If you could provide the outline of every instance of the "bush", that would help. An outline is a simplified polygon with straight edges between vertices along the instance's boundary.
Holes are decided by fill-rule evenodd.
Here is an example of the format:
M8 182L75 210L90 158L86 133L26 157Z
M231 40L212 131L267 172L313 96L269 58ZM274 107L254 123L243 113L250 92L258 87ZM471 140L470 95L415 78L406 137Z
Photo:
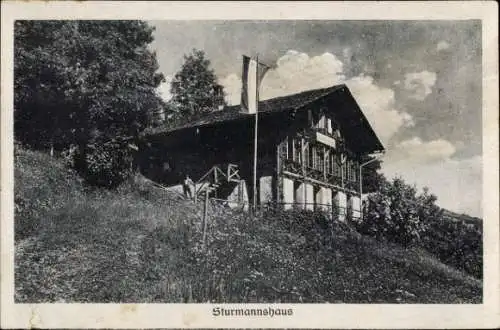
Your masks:
M362 233L377 237L379 239L398 243L407 246L413 244L417 244L421 241L421 237L427 229L428 222L439 216L440 208L435 205L436 198L426 190L420 195L418 195L415 187L408 185L400 178L396 178L391 182L385 182L379 191L369 196L363 219L357 225L358 230Z
M458 218L452 218L444 217L433 222L429 223L429 229L423 239L423 247L438 257L441 261L454 267L463 270L472 275L478 278L482 278L483 274L483 264L482 221L468 222Z
M412 245L424 248L445 263L456 268L461 269L476 277L482 277L482 229L480 221L469 223L463 220L443 215L444 211L435 204L437 198L425 188L421 194L417 194L415 187L409 186L400 179L395 179L391 182L385 182L382 186L380 191L369 196L362 221L356 224L357 230L364 234L376 237L378 240L394 242L405 246Z
M133 172L133 154L131 149L123 142L111 140L104 143L101 142L90 144L78 150L75 155L75 168L86 181L88 183L92 185L111 188L116 187L132 176Z
M16 240L26 237L38 232L42 223L46 218L48 212L59 209L73 200L77 200L81 197L84 188L82 183L76 176L73 170L63 165L55 159L46 154L27 150L16 144L14 150L14 158L15 166L14 181L15 223L14 227Z

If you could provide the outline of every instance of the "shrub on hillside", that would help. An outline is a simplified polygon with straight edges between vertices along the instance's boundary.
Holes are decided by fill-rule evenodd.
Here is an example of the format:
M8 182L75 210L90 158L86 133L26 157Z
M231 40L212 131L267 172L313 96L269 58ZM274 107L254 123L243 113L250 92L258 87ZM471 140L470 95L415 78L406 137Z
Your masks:
M356 223L357 230L364 234L373 236L380 240L394 242L407 246L414 245L425 249L436 256L443 262L456 268L464 270L477 277L482 277L482 227L477 224L467 223L463 220L444 217L442 209L436 205L437 198L426 189L418 195L415 187L408 185L401 179L397 178L390 182L385 182L381 187L380 191L369 196L362 221Z
M478 278L482 278L483 274L483 261L482 226L482 222L468 223L465 220L448 218L444 217L433 222L429 223L429 229L423 239L422 245L427 250L431 252L438 257L441 261L454 267L463 270L472 275Z
M358 230L362 233L377 237L379 239L395 242L406 246L421 243L422 236L426 231L430 221L439 218L440 212L440 208L435 205L436 197L430 193L425 189L422 194L417 194L416 188L407 184L400 178L396 178L391 182L384 182L379 191L369 196L363 219L357 225Z
M49 212L61 208L73 198L78 199L84 189L82 183L71 169L66 167L46 154L27 150L16 144L14 151L14 158L15 166L14 181L15 223L14 227L16 240L29 236L39 231L41 225Z
M112 140L104 143L96 143L90 144L86 147L79 150L75 156L75 168L86 181L90 184L103 187L116 187L132 176L133 172L133 155L132 150L128 148L126 143Z

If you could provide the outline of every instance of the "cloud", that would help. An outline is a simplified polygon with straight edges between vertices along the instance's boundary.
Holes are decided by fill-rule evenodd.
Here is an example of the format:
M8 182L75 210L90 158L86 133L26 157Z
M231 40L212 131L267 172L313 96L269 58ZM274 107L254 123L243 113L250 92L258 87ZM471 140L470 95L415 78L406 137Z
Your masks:
M390 150L387 152L386 159L392 162L404 162L412 164L428 164L437 162L448 159L457 151L454 145L448 141L443 139L438 139L426 142L422 141L419 137L413 137L412 139L404 140L392 146Z
M297 93L302 91L329 87L336 84L342 83L345 79L343 72L343 62L339 60L336 56L330 53L325 53L321 55L312 57L305 53L301 53L290 49L286 54L278 59L276 63L276 67L270 70L265 76L262 82L262 86L261 99L267 99Z
M291 50L278 59L275 67L269 70L262 81L261 94L261 100L302 92L302 91L329 87L338 84L346 84L384 144L388 143L390 139L401 127L412 125L412 119L410 115L395 108L395 98L393 89L379 87L371 76L362 75L347 79L344 73L344 63L333 54L329 53L311 57L307 54ZM224 87L226 94L226 100L230 105L239 104L241 95L241 79L235 74L230 74L219 81Z
M165 77L165 82L161 83L158 87L157 90L159 94L163 99L165 101L169 101L172 97L172 95L170 91L171 87L172 79L173 81L173 76L169 75Z
M403 127L413 126L412 117L407 113L399 111L395 108L395 94L392 89L380 87L374 83L374 79L370 76L361 75L350 79L345 82L376 133L384 145L388 144L390 139Z
M439 139L424 142L418 136L414 138L402 141L392 147L383 159L382 171L389 179L400 175L408 184L416 184L418 188L429 187L431 192L438 197L438 205L457 212L462 212L476 216L481 216L482 209L481 204L482 184L482 159L480 155L464 159L452 159L456 151L456 147L447 140Z
M260 96L261 100L298 93L303 91L329 87L333 85L342 83L346 80L343 74L343 63L334 55L330 53L325 53L321 55L312 57L305 53L301 53L290 49L287 53L278 59L275 66L266 73L262 82L261 92ZM241 78L233 73L220 80L226 93L226 99L231 105L239 104L241 95Z
M432 92L432 87L436 84L437 76L435 72L430 72L426 70L419 72L405 73L404 88L411 93L409 96L411 98L422 101Z
M439 41L436 47L436 48L438 52L444 50L448 49L450 46L451 45L447 42L443 40L441 41Z

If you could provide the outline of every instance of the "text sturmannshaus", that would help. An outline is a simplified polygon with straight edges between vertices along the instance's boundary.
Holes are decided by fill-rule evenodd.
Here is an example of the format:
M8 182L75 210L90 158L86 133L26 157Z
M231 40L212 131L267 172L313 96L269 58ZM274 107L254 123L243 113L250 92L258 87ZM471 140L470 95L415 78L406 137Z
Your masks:
M215 316L264 316L268 317L281 316L293 316L293 309L289 308L288 309L280 308L275 308L268 306L270 307L254 308L232 308L214 307L212 310L212 315Z

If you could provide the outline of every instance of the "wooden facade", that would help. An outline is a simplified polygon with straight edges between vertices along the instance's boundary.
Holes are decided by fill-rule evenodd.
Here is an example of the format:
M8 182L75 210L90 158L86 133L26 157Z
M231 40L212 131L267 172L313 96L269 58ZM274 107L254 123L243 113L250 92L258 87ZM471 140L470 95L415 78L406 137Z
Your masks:
M143 154L141 168L144 174L154 180L167 185L176 185L187 174L195 181L215 165L224 168L229 164L237 167L241 178L246 184L248 202L252 203L255 197L259 204L272 203L288 208L295 206L307 208L328 207L334 204L348 209L349 199L359 197L359 162L368 154L384 149L346 86L340 85L329 89L317 90L261 102L259 106L257 181L258 185L257 196L253 196L252 184L253 172L254 116L240 112L239 107L230 107L175 129L153 132L148 135L140 149ZM236 189L234 182L217 192L217 198L225 198Z

